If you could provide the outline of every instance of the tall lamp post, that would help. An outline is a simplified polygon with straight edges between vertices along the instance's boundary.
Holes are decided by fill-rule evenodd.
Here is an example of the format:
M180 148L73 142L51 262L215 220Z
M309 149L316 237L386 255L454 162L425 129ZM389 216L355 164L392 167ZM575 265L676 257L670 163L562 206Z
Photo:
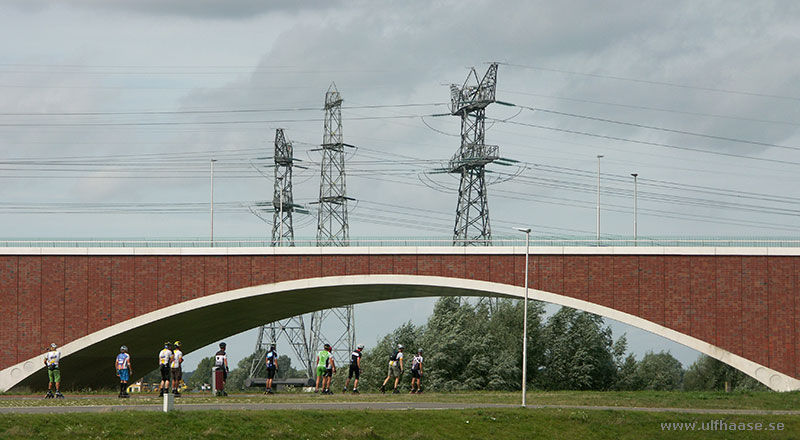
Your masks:
M596 235L597 245L600 246L600 182L601 184L600 177L600 160L605 156L601 155L597 155L597 161L598 159L597 168L597 198L596 209L597 213L596 226Z
M634 179L634 245L638 247L638 225L637 221L638 213L638 182L637 184L638 173L631 173L631 175Z
M529 241L531 229L529 228L521 228L515 227L514 229L526 234L525 272L525 292L524 296L523 329L522 368L522 408L526 407L526 393L527 371L527 332L528 298L528 282L529 260Z
M211 245L213 248L214 234L214 164L216 161L216 159L211 159L211 176L210 180L211 186L211 195L210 193L211 198L210 213L211 220L210 237Z

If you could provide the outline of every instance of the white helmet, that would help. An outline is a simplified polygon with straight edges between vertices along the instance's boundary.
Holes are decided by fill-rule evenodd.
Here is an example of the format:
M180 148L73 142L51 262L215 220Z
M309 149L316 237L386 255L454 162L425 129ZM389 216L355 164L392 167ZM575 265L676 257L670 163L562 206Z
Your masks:
M127 352L128 349L127 346L123 345L120 347L120 351L123 352Z
M404 349L404 346L402 344L398 344L398 347L397 345L398 350Z
M364 348L364 344L358 344L357 347L358 350L363 350Z
M57 344L53 342L53 343L50 344L50 348L52 349L56 349L57 348Z

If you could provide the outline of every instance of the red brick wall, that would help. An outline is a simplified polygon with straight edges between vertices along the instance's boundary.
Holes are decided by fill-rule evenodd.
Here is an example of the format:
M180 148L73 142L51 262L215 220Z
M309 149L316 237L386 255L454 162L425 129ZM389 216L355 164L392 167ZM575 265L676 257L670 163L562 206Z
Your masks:
M0 326L0 349L3 354L0 358L2 360L1 369L16 362L19 357L17 351L18 339L18 316L17 312L18 302L18 262L19 258L16 256L0 256L0 319L2 319Z
M0 256L0 335L0 369L40 354L50 342L66 343L126 319L187 300L232 289L286 280L350 274L413 274L465 278L523 286L524 282L524 255L399 254L395 255L356 255L108 256L63 255L41 256ZM800 377L800 257L746 256L531 255L529 281L531 287L590 301L630 313L701 339L795 377Z

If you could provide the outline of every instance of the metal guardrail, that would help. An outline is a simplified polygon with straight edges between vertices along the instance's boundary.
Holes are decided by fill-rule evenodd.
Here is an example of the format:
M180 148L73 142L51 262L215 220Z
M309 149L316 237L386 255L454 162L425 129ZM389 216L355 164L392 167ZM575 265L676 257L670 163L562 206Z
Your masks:
M534 247L719 247L800 247L800 238L796 237L641 237L635 240L629 237L617 237L597 239L593 237L545 236L531 236L530 245ZM0 238L0 247L25 248L194 248L221 247L272 247L272 241L258 238L222 238L211 241L207 239L193 238L48 238L39 239L18 238ZM366 237L350 239L348 245L352 247L443 247L464 246L448 238L426 237ZM470 242L469 246L525 246L525 238L513 238L503 237L484 242ZM295 247L317 247L316 239L310 238L295 240Z

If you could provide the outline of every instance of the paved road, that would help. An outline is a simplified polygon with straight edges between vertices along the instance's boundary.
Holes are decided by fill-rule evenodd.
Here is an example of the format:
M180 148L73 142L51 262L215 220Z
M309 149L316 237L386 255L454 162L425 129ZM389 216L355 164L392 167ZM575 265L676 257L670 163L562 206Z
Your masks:
M429 410L495 408L518 408L515 404L411 402L332 402L330 403L254 403L176 404L175 409L182 411L219 410ZM698 414L761 415L791 415L800 416L800 411L792 410L758 410L724 409L674 408L659 408L600 406L547 405L528 405L529 409L553 408L570 410L658 412L668 412ZM162 411L162 405L88 405L81 406L0 407L0 414L15 413L25 413L40 414L88 412L103 413L121 411Z

